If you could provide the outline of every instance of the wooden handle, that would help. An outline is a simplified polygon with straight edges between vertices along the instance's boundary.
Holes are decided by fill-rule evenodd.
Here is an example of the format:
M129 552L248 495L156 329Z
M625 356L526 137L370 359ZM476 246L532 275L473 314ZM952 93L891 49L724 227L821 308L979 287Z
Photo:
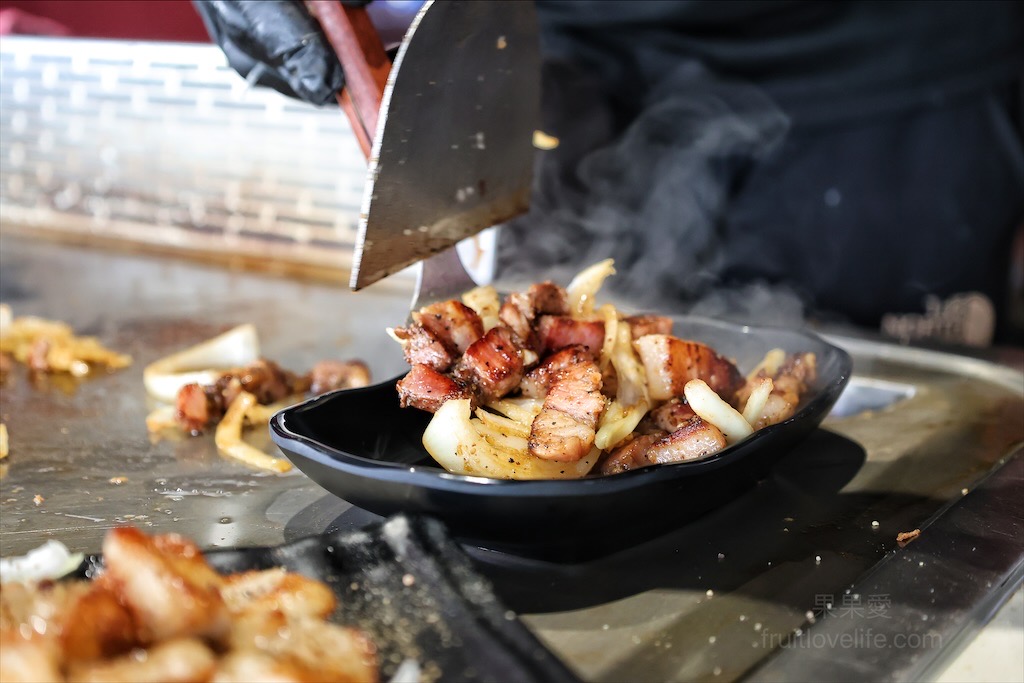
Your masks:
M306 5L312 15L316 18L333 48L344 70L346 83L345 87L337 96L338 102L348 117L364 155L369 158L376 131L378 117L391 64L380 38L372 24L365 8L344 6L335 0L306 0Z

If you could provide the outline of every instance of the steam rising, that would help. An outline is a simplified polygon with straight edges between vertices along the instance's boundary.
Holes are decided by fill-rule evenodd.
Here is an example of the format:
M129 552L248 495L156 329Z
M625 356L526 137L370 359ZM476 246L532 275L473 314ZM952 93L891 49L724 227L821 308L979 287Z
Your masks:
M682 312L737 319L753 323L793 324L803 321L802 303L793 293L757 282L726 289L720 279L723 256L718 229L726 204L749 165L770 152L787 135L788 119L765 95L751 85L723 82L688 64L663 80L644 105L642 113L620 136L567 163L546 151L539 165L530 213L503 227L498 250L501 283L519 285L545 278L565 283L580 269L604 258L614 257L618 274L607 282L605 292L618 304L631 309ZM597 138L610 113L595 105L580 107L571 121L563 121L554 133L565 141L584 133ZM546 81L545 97L559 97L551 88L565 87L569 93L579 84Z

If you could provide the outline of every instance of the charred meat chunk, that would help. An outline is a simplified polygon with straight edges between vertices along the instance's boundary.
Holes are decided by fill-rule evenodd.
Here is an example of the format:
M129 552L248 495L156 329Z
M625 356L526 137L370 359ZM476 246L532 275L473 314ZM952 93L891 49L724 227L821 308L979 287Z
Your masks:
M396 386L399 396L401 407L413 407L433 413L446 401L453 399L467 398L474 400L473 394L466 386L426 365L414 365L406 376L399 381Z

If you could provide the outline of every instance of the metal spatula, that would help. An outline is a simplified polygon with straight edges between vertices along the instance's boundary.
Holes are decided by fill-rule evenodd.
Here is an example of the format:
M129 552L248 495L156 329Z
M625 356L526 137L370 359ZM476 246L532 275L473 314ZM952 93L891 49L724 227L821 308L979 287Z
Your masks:
M439 296L439 290L472 284L458 272L458 258L449 253L441 262L429 259L465 238L522 213L528 208L534 153L532 139L539 122L539 48L534 3L517 0L450 0L425 4L410 27L391 66L364 9L344 7L332 0L310 0L307 4L318 19L346 71L347 87L338 97L370 162L350 287L355 291L423 259L417 301Z

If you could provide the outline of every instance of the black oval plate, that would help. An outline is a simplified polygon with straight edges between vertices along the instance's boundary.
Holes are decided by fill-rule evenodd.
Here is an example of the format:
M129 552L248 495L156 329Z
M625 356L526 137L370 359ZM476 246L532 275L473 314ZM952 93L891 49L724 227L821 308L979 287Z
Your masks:
M605 553L657 536L725 503L763 478L780 457L821 423L849 380L853 364L848 354L812 333L787 329L743 326L705 319L676 318L674 335L706 343L736 362L742 371L749 371L773 348L817 354L818 380L799 411L787 421L759 431L746 440L703 459L650 467L615 475L571 480L514 481L450 474L438 466L421 445L421 437L431 415L416 409L400 409L395 384L398 378L373 386L323 395L277 413L270 422L272 438L298 468L328 491L355 505L383 516L404 511L440 518L455 536L472 544L523 554L580 558Z
M362 628L376 644L381 667L380 681L389 681L403 661L411 658L419 664L422 680L480 683L578 683L578 678L537 640L533 634L495 597L490 583L478 574L466 556L438 521L414 516L398 515L358 530L339 531L271 547L205 550L204 557L219 572L228 573L281 567L327 583L338 597L339 609L331 621ZM74 576L91 579L102 565L101 555L88 556Z

